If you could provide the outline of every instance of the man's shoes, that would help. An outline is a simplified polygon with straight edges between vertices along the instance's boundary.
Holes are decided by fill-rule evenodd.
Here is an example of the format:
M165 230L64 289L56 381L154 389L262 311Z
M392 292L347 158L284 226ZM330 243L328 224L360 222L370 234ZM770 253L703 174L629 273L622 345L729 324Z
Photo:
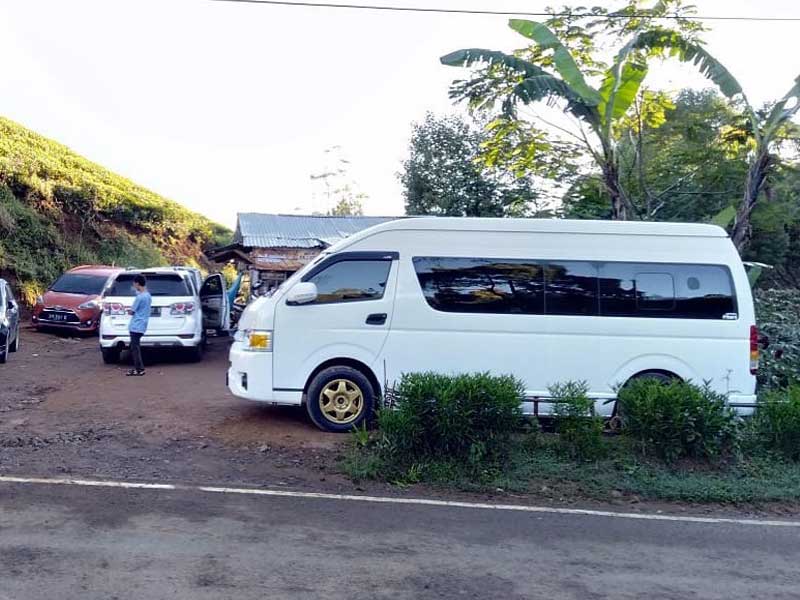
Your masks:
M145 375L145 371L144 369L140 370L134 369L132 369L126 372L126 376L143 376Z

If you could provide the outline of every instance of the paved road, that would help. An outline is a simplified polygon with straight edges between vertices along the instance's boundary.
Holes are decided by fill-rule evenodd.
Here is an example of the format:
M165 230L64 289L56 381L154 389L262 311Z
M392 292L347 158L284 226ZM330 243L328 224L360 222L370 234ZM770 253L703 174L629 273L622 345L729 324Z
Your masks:
M0 600L53 599L243 599L323 598L327 600L461 598L528 599L658 598L685 599L797 598L800 575L800 529L721 524L646 521L590 516L518 513L474 509L392 505L327 500L226 495L187 491L120 490L2 483L0 487Z

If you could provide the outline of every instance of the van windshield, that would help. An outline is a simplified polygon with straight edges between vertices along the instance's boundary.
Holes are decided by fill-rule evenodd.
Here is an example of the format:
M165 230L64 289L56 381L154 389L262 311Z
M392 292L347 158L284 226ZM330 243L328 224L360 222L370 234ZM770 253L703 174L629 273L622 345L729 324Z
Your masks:
M329 252L324 252L319 254L316 258L294 273L290 277L284 281L267 296L271 296L278 292L282 292L290 287L299 280L310 270L316 265L331 255Z
M174 296L183 297L192 295L185 280L181 275L175 274L145 274L147 281L146 287L149 293L153 296ZM106 296L119 297L132 297L136 295L136 291L133 287L133 281L136 273L126 273L118 276L106 293Z
M85 295L99 295L102 291L108 277L100 275L76 274L67 273L63 275L51 286L50 291L61 293L65 293Z

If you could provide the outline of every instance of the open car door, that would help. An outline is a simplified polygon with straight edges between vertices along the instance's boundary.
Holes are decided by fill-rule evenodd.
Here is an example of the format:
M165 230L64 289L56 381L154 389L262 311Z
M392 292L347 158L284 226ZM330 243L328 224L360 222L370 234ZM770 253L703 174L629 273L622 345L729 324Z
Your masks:
M224 278L221 274L213 274L206 278L200 290L200 298L203 311L203 325L204 329L211 329L219 331L227 331L229 328L229 318L230 310Z

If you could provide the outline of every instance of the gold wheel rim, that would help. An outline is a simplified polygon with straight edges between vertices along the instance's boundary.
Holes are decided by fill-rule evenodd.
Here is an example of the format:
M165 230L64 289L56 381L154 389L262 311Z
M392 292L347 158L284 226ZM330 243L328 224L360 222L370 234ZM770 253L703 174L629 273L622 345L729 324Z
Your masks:
M363 394L359 386L347 379L337 379L328 383L321 391L319 397L319 404L322 414L331 422L342 425L354 422L362 414L364 407L364 401Z

